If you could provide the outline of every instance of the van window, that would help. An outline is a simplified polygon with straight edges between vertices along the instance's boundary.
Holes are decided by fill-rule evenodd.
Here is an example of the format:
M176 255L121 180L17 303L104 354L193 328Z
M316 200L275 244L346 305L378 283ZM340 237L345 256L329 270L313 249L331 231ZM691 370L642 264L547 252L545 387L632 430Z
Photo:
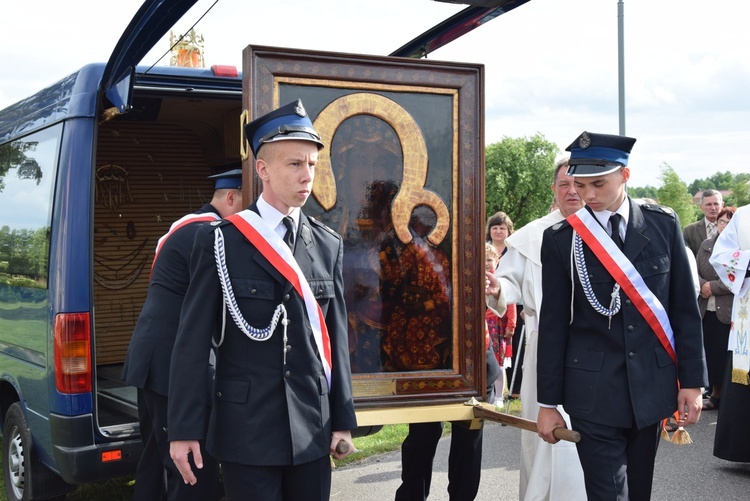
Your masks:
M9 327L14 320L23 321L44 320L47 295L51 216L54 184L62 125L60 124L17 140L0 145L0 325L5 332L14 332Z

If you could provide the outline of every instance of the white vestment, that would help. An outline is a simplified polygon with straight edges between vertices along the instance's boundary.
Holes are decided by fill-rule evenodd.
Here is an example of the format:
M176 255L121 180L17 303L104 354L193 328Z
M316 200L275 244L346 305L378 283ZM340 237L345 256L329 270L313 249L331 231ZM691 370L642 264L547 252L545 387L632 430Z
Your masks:
M738 209L715 243L709 262L713 266L722 282L731 290L734 295L728 350L733 351L733 370L741 370L748 374L750 369L750 278L745 278L750 262L750 205L745 205Z
M502 317L508 304L523 302L527 341L523 364L523 377L521 387L522 417L536 422L539 408L537 400L537 365L538 315L542 301L542 271L540 253L544 229L564 219L560 211L556 211L529 223L506 239L507 251L499 262L495 275L499 279L501 291L499 300L487 295L486 305ZM523 430L521 434L521 454L519 500L524 501L573 501L586 499L583 474L575 445L570 442L561 441L554 445L546 443L535 433ZM570 419L560 406L560 412L570 429Z

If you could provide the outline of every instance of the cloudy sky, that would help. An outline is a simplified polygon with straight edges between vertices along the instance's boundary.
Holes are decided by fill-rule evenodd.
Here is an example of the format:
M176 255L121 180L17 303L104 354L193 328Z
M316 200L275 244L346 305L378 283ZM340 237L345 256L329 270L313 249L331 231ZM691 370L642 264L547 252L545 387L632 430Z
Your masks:
M625 50L626 134L638 139L631 156L631 186L658 185L662 164L670 164L687 183L720 171L745 172L750 170L746 149L750 146L750 31L747 27L750 3L742 0L701 1L695 0L624 0ZM485 64L486 145L510 137L531 136L539 132L563 149L584 130L618 134L617 0L531 0L526 4L492 21L427 57L431 59ZM241 68L241 50L249 44L385 55L466 6L423 0L296 0L276 1L220 0L196 27L205 39L207 65L228 64ZM0 109L53 83L89 62L106 62L121 33L141 4L141 0L29 0L4 3L0 28L5 43L0 44ZM175 33L184 33L215 0L201 0L174 28ZM169 49L168 35L142 62L151 65Z

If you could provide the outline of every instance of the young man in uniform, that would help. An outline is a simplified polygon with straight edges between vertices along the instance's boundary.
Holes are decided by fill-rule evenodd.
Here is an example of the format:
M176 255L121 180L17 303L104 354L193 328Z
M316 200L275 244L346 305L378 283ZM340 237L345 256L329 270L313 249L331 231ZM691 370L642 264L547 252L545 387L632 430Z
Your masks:
M544 231L541 253L543 299L539 328L538 377L538 433L546 442L557 443L553 430L566 424L555 407L561 403L581 437L578 447L588 499L650 500L655 455L660 434L659 423L677 410L679 427L696 423L701 411L701 389L707 379L702 343L701 323L689 265L678 219L671 209L650 204L638 205L624 191L630 175L628 159L635 138L583 132L567 149L571 154L568 174L574 177L576 190L587 206Z
M494 273L487 273L486 303L488 307L502 315L508 304L523 302L526 321L527 344L523 364L525 375L521 387L522 414L524 418L535 420L538 412L536 382L537 378L537 352L546 348L538 343L538 326L543 294L542 287L542 268L540 256L543 232L548 227L563 220L583 207L583 203L574 186L574 179L567 175L568 161L567 156L557 162L551 187L554 194L554 204L557 208L548 214L529 223L506 239L507 251ZM574 444L568 442L553 446L544 442L533 432L521 430L521 457L519 495L519 500L576 501L585 499L583 475Z
M339 235L299 210L310 196L321 141L299 99L247 124L245 134L256 158L255 170L262 183L262 193L249 208L197 233L191 259L191 282L185 300L170 370L169 436L172 457L187 483L196 483L194 467L202 468L199 443L205 439L207 450L221 462L225 491L229 500L313 501L330 499L331 477L329 453L340 459L348 454L337 452L337 443L345 441L353 452L350 430L357 427L353 404L342 274L343 244ZM192 376L204 363L215 331L217 350L212 410L207 434L202 412L211 389Z

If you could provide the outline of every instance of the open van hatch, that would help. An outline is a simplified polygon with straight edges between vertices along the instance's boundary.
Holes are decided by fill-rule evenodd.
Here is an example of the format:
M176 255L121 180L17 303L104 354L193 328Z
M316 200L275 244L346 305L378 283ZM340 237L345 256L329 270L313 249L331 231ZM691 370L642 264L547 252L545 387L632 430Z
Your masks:
M191 89L181 86L165 75L137 75L147 82L134 86L132 110L100 124L97 137L95 171L93 271L97 417L100 433L109 436L125 436L138 432L137 389L125 384L121 377L122 367L133 330L147 294L150 270L158 239L167 232L173 222L209 202L213 193L213 183L206 178L228 164L239 162L241 92L239 79L227 79L227 88L214 90L195 88L195 80L191 78Z

